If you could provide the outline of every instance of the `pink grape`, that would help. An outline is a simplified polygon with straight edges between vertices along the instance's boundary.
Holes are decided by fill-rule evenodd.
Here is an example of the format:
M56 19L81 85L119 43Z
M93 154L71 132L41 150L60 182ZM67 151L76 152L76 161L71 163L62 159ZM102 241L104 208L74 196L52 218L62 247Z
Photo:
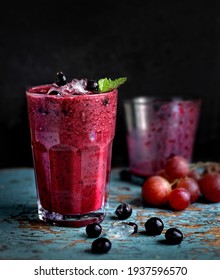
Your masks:
M161 169L155 174L158 176L160 176L164 178L169 182L171 183L176 179L169 177L171 176L168 176L165 170L166 169Z
M205 198L211 202L220 202L220 174L218 173L214 173L208 173L202 176L203 177L199 180L199 184L201 192L204 196Z
M180 178L187 176L187 175L189 172L189 165L187 160L181 156L175 156L173 157L168 159L165 165L165 169L166 173L169 177L177 179Z
M187 176L192 178L196 180L197 182L201 177L201 176L197 170L193 169L191 169L188 174Z
M164 178L160 176L151 176L145 181L142 187L142 196L144 201L148 204L152 206L161 206L167 203L169 195L172 189L170 183Z
M190 194L188 190L184 188L176 188L174 189L173 189L169 196L169 203L172 209L177 210L183 210L187 208L190 204L191 200Z
M188 190L190 194L191 199L191 203L196 202L201 194L199 185L197 181L192 178L188 177L183 177L185 178L180 179L178 183L176 185L177 188L184 188Z

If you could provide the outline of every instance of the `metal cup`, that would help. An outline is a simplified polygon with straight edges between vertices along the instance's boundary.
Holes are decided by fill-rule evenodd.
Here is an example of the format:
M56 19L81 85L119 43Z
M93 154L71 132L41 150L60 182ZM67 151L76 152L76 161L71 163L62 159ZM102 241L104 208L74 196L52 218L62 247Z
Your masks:
M165 163L168 158L174 155L180 155L191 161L193 151L193 147L199 118L201 101L200 99L184 99L180 98L164 99L149 97L140 97L142 96L123 101L127 131L127 143L130 171L134 174L143 177L154 175L158 171L163 168Z

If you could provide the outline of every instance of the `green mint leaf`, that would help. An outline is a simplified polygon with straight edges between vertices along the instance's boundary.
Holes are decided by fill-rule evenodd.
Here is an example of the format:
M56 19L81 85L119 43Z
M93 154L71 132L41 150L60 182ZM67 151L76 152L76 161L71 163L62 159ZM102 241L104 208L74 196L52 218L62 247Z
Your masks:
M98 81L98 89L99 91L105 93L103 92L108 92L119 87L121 85L125 83L127 79L126 77L121 77L123 78L120 78L113 80L107 78L101 79Z

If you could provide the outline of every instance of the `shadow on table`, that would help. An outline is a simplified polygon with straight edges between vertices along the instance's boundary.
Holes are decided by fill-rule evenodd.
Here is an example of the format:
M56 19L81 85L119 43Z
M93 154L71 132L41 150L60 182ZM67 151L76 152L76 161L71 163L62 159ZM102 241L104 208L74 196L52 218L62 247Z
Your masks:
M8 223L12 223L15 221L20 222L18 223L23 223L27 222L30 223L38 221L40 222L38 219L37 206L35 205L17 204L18 205L12 204L8 204L6 205L0 206L0 211L1 215L0 218L0 224L5 222ZM5 217L3 218L1 218L1 217Z

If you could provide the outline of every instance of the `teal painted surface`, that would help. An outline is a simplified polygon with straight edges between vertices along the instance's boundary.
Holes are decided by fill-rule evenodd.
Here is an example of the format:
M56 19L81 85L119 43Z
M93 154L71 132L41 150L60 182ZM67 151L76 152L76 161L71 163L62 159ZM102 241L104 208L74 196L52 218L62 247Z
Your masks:
M91 252L91 244L94 239L88 238L85 233L85 228L70 228L58 227L46 225L38 220L37 213L35 184L33 170L31 169L15 169L7 170L0 170L0 259L98 259L154 259L187 259L220 259L220 204L194 203L187 210L179 212L175 212L168 210L153 208L148 208L142 203L140 186L131 183L120 181L119 176L119 170L113 170L111 177L109 207L106 218L102 224L103 230L102 236L104 236L106 231L114 221L114 212L117 206L122 202L130 203L134 209L131 217L126 221L132 221L137 223L139 227L138 233L134 235L121 239L111 238L112 248L107 254L97 255ZM162 235L154 237L144 235L144 224L146 220L153 216L159 217L163 220L165 227ZM184 241L179 245L168 245L164 243L164 232L170 227L177 227L184 233Z

